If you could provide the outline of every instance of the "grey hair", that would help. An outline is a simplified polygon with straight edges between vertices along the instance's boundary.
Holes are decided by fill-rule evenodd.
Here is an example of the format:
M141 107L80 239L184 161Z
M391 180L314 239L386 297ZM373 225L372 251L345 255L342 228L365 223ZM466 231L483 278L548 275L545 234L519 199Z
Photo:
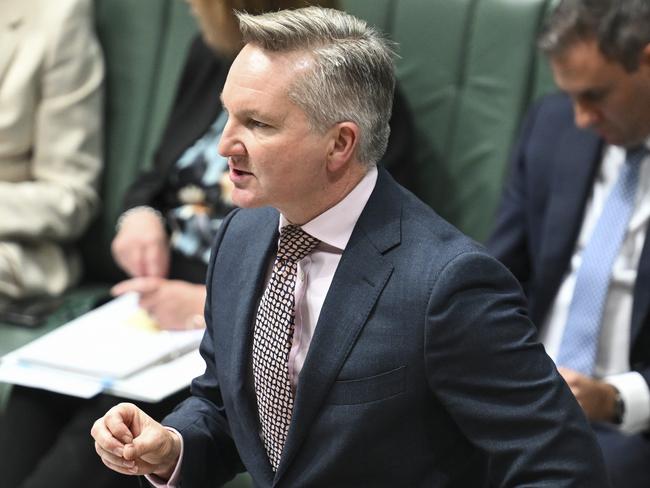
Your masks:
M386 151L390 130L389 125L395 81L392 45L367 23L341 11L316 7L307 7L294 10L285 10L256 16L237 12L244 43L251 43L269 51L279 52L308 51L314 61L313 67L298 76L288 89L288 97L305 112L313 129L323 133L338 122L351 121L359 126L360 132L357 156L360 161L368 165L376 164Z
M606 58L618 62L628 71L635 71L639 66L642 51L650 42L650 0L562 0L550 17L540 39L539 45L543 52L552 57L561 54L577 42L591 40L596 40L601 52Z

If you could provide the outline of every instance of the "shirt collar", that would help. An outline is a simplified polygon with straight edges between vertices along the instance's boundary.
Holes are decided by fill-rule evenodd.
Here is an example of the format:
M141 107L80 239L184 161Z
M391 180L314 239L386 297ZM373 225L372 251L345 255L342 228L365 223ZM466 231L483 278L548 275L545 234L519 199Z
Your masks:
M375 187L378 175L377 167L372 166L358 184L337 204L300 227L305 231L322 242L344 251L358 219ZM290 223L281 213L279 225L280 229Z

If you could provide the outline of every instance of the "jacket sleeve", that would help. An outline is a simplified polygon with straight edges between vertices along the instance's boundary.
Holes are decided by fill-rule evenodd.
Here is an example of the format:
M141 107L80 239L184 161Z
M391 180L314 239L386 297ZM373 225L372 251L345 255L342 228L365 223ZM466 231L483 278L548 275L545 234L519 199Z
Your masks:
M169 415L163 420L163 424L174 428L183 436L184 452L181 467L181 487L186 488L198 488L206 486L219 486L232 478L239 472L244 470L231 434L225 409L221 396L214 355L213 328L211 318L211 287L213 282L214 264L223 237L233 217L238 213L236 209L224 220L215 239L211 260L207 274L206 323L207 327L200 348L200 352L206 364L206 369L203 375L196 378L192 383L192 395L182 403ZM206 458L212 462L206 463Z
M426 368L430 386L466 437L489 457L491 486L507 487L607 487L603 460L593 434L580 408L541 345L534 338L535 330L526 314L525 300L515 279L499 262L480 252L464 252L452 259L434 279L428 310L425 338Z
M55 4L57 22L53 22L45 40L46 46L38 80L32 80L38 93L33 120L33 143L28 180L17 182L0 181L0 207L2 214L0 221L0 239L11 238L64 241L78 237L85 230L98 206L97 185L102 163L101 153L102 131L102 85L104 73L103 57L93 30L92 2L85 0L74 0Z

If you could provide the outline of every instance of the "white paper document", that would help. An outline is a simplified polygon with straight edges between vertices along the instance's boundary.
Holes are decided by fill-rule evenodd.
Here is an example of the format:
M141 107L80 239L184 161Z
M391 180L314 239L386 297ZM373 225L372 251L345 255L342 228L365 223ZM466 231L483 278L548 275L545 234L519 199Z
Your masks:
M102 391L129 398L150 401L157 401L189 385L191 379L204 371L204 364L197 350L203 335L203 330L178 331L159 331L138 305L137 294L126 294L64 325L3 357L0 366L0 381L41 388L77 396L88 398Z

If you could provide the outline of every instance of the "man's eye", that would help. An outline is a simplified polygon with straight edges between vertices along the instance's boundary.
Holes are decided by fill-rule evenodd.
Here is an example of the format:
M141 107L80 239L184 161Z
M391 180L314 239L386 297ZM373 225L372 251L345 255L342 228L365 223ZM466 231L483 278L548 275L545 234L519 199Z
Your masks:
M584 101L589 102L598 102L604 100L606 97L607 93L605 90L601 90L595 91L596 90L592 91L589 91L584 93L582 97Z
M248 125L253 128L266 128L270 127L269 125L260 121L252 119L250 119Z

